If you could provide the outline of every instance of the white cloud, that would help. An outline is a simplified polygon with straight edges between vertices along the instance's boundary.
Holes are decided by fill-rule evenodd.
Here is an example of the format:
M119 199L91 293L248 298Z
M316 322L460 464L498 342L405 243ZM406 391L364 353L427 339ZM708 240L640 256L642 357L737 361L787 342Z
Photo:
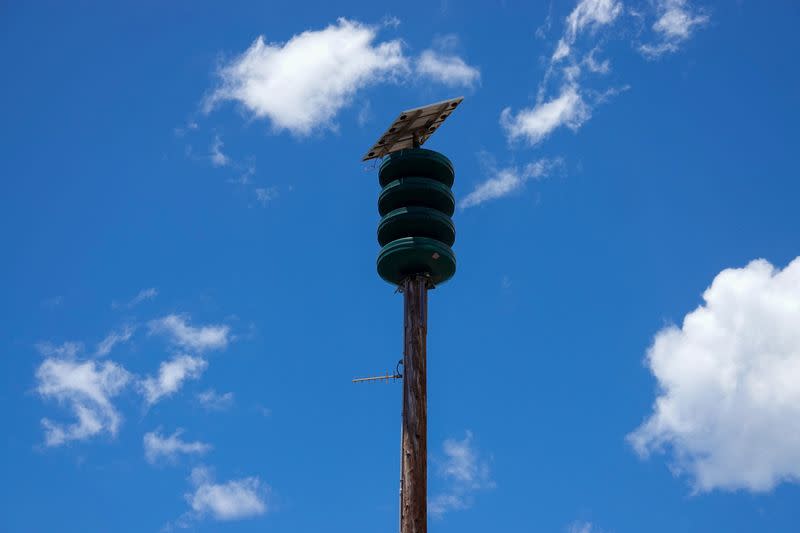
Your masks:
M185 123L184 126L175 127L173 131L176 137L184 137L188 132L193 130L197 130L199 126L195 121L190 120Z
M659 331L647 353L647 365L658 382L659 390L651 416L627 438L642 457L654 452L671 452L675 471L690 475L696 491L709 491L713 489L767 491L782 482L800 482L800 306L800 256L781 271L763 259L754 261L743 268L723 270L703 294L703 304L685 316L681 326L669 326Z
M559 40L538 90L536 106L523 109L514 116L508 107L502 111L500 121L510 141L523 137L531 145L538 144L557 128L564 126L576 131L590 118L593 105L599 102L587 102L583 95L580 79L584 64L590 72L606 74L610 69L610 61L597 61L594 55L598 49L596 45L580 63L573 60L560 69L562 79L558 96L545 100L550 81L557 68L558 63L572 56L578 34L588 30L593 32L614 22L622 12L622 3L615 0L580 0L570 14L566 17L563 35Z
M198 441L190 442L183 441L180 437L183 433L183 429L178 429L171 435L167 436L161 435L159 430L146 433L143 438L143 442L146 460L153 465L162 459L170 461L175 461L179 454L200 455L207 453L212 448L209 444Z
M685 0L659 0L658 7L659 17L652 27L657 36L657 40L653 43L641 45L639 49L646 57L655 58L669 52L677 51L681 43L689 39L695 28L705 25L709 20L709 16L698 12Z
M107 356L117 344L127 342L132 336L135 330L134 326L126 325L120 330L111 332L98 344L95 352L97 356Z
M71 408L78 420L75 424L65 425L56 423L44 418L41 422L45 430L45 443L49 446L57 446L73 440L84 440L105 431L113 436L117 433L122 418L112 404L111 399L122 391L129 381L131 375L122 367L109 361L99 364L94 361L79 362L67 359L47 358L36 371L37 385L37 393L46 398L54 398L61 404L66 404Z
M220 135L216 135L210 147L210 153L209 157L213 165L218 167L225 166L229 164L230 160L228 156L222 152L222 148L224 144L219 136Z
M157 377L147 377L140 382L141 389L148 404L154 404L162 398L173 394L180 389L185 380L198 378L207 367L207 363L204 359L187 355L178 355L169 360L161 363Z
M185 348L200 351L225 348L229 341L230 328L226 325L210 325L198 327L194 327L188 324L188 316L172 314L149 322L150 333L159 333L168 335L174 343Z
M432 516L439 517L450 511L469 508L473 503L475 493L481 490L493 488L495 485L491 478L488 462L480 458L472 443L473 435L469 430L463 440L448 439L444 442L443 447L445 458L439 465L438 475L446 481L447 489L436 495L429 501L428 510Z
M157 288L150 288L142 289L130 301L124 304L120 304L116 302L112 302L112 308L117 309L123 307L127 308L131 308L141 303L154 299L158 294Z
M560 96L543 103L539 103L532 108L526 108L513 115L510 108L506 108L501 112L500 122L510 140L525 138L530 145L534 145L540 142L554 130L563 125L575 131L591 116L591 110L579 93L577 85L572 84L563 86Z
M476 68L469 65L461 58L455 55L449 55L440 53L433 50L425 50L416 61L416 73L452 87L462 86L465 87L472 87L480 81L480 71Z
M214 389L209 389L197 394L197 399L204 408L216 411L225 410L231 407L234 401L234 396L233 392L229 392L221 394L216 392Z
M358 125L363 128L372 118L371 102L367 100L360 106L356 117Z
M288 130L294 134L304 136L321 129L331 128L338 112L349 103L357 90L408 72L408 62L403 54L401 40L394 40L375 44L377 28L340 17L337 22L321 30L310 30L294 36L288 42L267 44L262 35L241 55L220 69L221 83L206 102L206 109L210 110L221 101L232 100L240 103L257 118L269 118L276 130Z
M622 11L622 3L614 0L581 0L566 19L564 36L559 40L551 61L555 63L565 58L571 53L571 49L579 34L587 28L592 30L611 23L617 18Z
M387 27L396 28L400 26L402 22L398 17L391 15L386 15L382 20L382 24Z
M244 169L241 173L238 178L231 178L225 181L234 184L244 186L251 185L253 182L253 177L256 173L256 167L254 163L249 163Z
M256 188L255 191L257 200L262 206L266 206L270 202L278 197L278 192L277 188L273 187L269 187L267 188Z
M562 37L559 41L551 59L552 62L557 62L566 57L570 54L571 50L570 46Z
M149 288L143 289L128 303L128 307L132 307L146 301L154 299L158 294L157 288Z
M46 341L40 342L35 345L36 350L43 356L70 359L75 357L79 353L83 351L84 347L83 343L71 341L67 341L59 345Z
M567 529L567 533L601 533L601 531L595 527L589 522L573 522Z
M615 0L581 0L567 18L567 28L566 33L574 42L575 36L586 28L594 28L609 24L615 20L622 11L622 3Z
M42 306L50 310L54 310L62 304L64 300L62 296L58 295L53 297L47 298L42 301Z
M459 207L463 209L479 205L487 201L506 196L519 189L527 180L545 177L557 166L561 164L561 159L542 159L527 165L521 170L517 167L511 167L499 169L490 166L489 171L491 177L479 185L459 202Z
M579 0L576 6L565 19L563 34L557 43L538 88L535 106L523 109L514 115L508 106L501 112L500 121L509 140L524 139L532 146L541 142L558 127L565 126L576 131L590 118L594 107L604 101L608 95L618 92L623 89L592 90L582 78L585 73L606 74L610 71L610 61L597 59L595 55L605 35L596 35L619 19L623 12L623 3L617 0ZM652 57L677 49L678 44L689 38L694 28L707 22L709 17L690 8L687 0L655 0L658 19L653 25L653 30L658 37L655 43L638 46L640 51L647 56ZM593 48L579 60L578 36L585 33L591 34ZM547 98L554 88L554 77L558 95Z
M194 491L186 495L186 499L194 513L199 517L210 515L215 519L224 521L242 519L262 515L269 510L265 499L269 489L258 477L249 477L241 479L232 480L225 483L214 483L207 469L203 468L196 468L192 470L191 481L194 486Z
M602 74L606 74L610 72L610 60L606 59L602 61L598 61L595 57L596 52L597 54L598 48L596 47L589 52L583 60L583 62L591 72Z

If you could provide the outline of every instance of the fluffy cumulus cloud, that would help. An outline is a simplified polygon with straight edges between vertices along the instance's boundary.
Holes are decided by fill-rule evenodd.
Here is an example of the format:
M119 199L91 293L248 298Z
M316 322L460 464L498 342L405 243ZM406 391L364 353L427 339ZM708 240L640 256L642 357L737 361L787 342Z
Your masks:
M57 446L73 440L84 440L104 432L114 436L117 432L122 419L110 400L122 391L130 379L130 375L124 368L110 361L99 363L92 361L80 362L68 359L48 358L41 363L36 372L37 392L44 398L54 399L70 408L77 419L75 423L67 425L56 423L46 418L41 421L45 431L45 443L49 446Z
M653 452L671 453L675 470L690 475L696 491L709 491L713 489L767 491L783 481L800 482L800 316L800 257L782 270L777 269L765 260L755 260L745 267L721 271L703 295L704 303L685 316L680 326L670 326L659 331L647 353L646 363L660 386L652 414L627 439L643 457Z
M148 404L154 404L163 398L171 395L178 391L186 380L195 379L199 377L207 367L207 363L204 359L187 355L178 355L169 360L162 362L157 376L144 378L140 383L140 387Z
M191 493L186 494L186 499L197 518L209 515L215 519L224 521L241 519L254 517L266 513L268 509L266 498L269 489L258 477L250 477L232 480L222 483L215 483L206 468L199 467L192 470L191 479L194 489Z
M706 24L709 20L708 15L691 6L687 0L660 0L657 7L659 15L657 19L652 25L652 29L656 35L656 40L652 43L640 45L640 51L646 56L652 58L658 57L666 53L678 50L680 44L689 39L696 28Z
M188 316L172 314L149 322L150 334L165 334L176 344L181 347L201 352L214 349L222 349L226 347L229 341L230 328L226 325L210 325L198 327L191 326L188 322Z
M434 80L448 86L455 87L472 87L480 81L480 71L476 68L467 64L461 57L438 52L433 50L425 50L416 61L415 69L417 74Z
M432 497L429 502L428 511L433 517L440 517L449 511L465 509L471 506L478 491L489 489L495 486L491 476L488 462L480 457L473 444L473 436L471 432L467 432L463 440L450 439L446 440L443 445L444 459L438 463L437 475L444 481L445 489Z
M561 165L561 159L541 159L522 168L510 167L499 169L490 164L489 169L490 178L480 184L459 202L459 207L463 209L479 205L485 202L506 196L521 188L525 182L531 179L541 179L550 174L554 168Z
M201 455L206 453L211 449L211 445L198 441L188 442L181 439L183 430L179 429L170 435L162 435L158 430L146 433L143 438L143 442L146 460L153 465L161 460L171 461L175 461L180 454L189 455Z
M256 117L269 119L277 130L287 130L298 135L307 135L316 130L331 127L339 110L349 103L359 89L405 73L409 68L400 40L376 43L378 28L340 17L337 22L321 30L310 30L294 36L287 43L268 43L261 36L241 55L219 69L220 85L211 95L205 107L209 110L221 101L230 100L238 102Z
M458 39L452 35L437 38L434 49L425 50L417 57L410 57L405 54L402 40L397 39L380 42L378 38L379 26L365 24L341 17L336 23L319 30L308 30L294 36L285 43L268 43L263 36L258 37L246 51L223 65L218 71L219 83L206 100L204 108L208 113L224 101L235 101L256 118L268 119L276 131L288 131L298 136L307 136L317 131L336 128L335 119L339 112L353 101L355 95L361 90L380 83L407 81L412 71L419 78L454 87L472 87L480 82L480 72L451 51ZM397 26L391 20L382 26Z

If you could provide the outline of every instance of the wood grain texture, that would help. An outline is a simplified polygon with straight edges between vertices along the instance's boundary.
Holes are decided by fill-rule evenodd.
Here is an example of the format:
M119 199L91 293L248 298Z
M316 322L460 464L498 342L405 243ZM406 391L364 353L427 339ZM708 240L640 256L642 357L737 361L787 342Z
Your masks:
M427 533L427 401L426 378L427 301L428 279L422 276L413 276L403 281L404 309L404 359L402 445L401 457L402 467L400 516L401 520L401 533Z

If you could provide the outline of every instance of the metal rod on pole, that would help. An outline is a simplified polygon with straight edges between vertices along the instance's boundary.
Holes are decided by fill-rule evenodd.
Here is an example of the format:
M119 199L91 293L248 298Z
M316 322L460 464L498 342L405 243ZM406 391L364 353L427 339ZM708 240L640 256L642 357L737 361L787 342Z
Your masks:
M426 376L427 297L429 279L422 275L415 275L404 280L402 286L404 298L404 354L402 448L401 454L402 466L401 495L401 533L427 533L427 401Z

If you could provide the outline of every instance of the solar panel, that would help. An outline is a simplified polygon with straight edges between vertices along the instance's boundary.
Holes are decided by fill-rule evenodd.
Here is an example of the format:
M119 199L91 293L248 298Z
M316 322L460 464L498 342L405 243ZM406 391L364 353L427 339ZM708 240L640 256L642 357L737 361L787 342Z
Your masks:
M455 98L402 112L387 130L369 150L361 161L377 158L381 158L393 152L420 146L439 128L444 121L459 105L464 97Z

